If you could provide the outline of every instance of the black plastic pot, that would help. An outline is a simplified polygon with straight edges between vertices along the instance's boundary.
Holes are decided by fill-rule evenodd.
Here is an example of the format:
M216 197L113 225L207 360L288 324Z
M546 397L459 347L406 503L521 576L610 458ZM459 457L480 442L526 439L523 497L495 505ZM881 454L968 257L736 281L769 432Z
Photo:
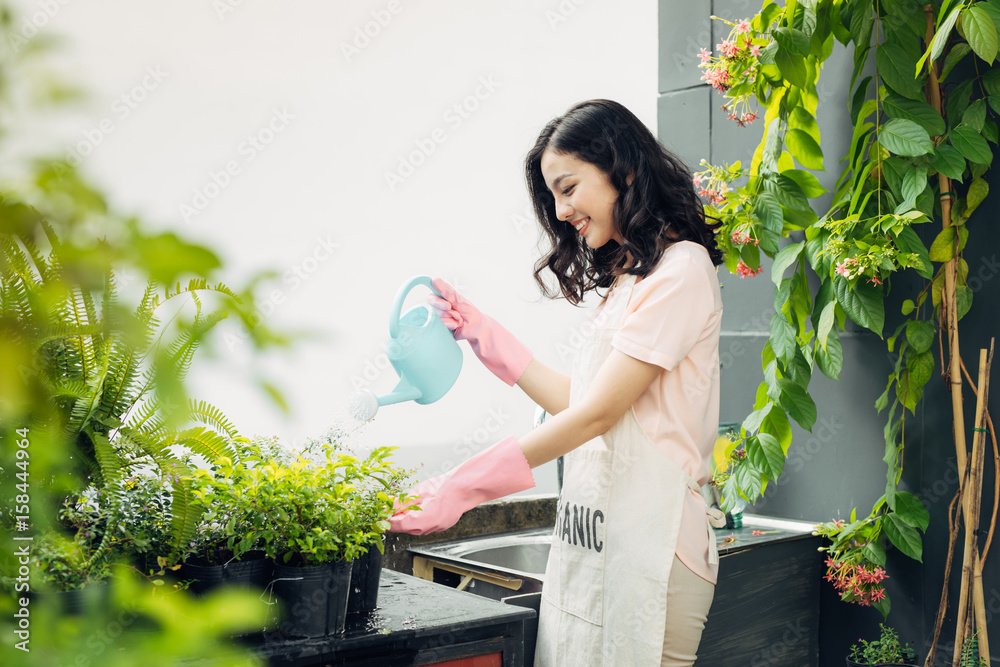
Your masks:
M352 561L309 567L294 567L275 562L273 586L274 593L283 603L280 631L287 636L314 637L343 633L345 624L352 571Z
M265 589L272 579L273 562L265 556L264 551L250 551L239 561L234 560L223 565L201 565L191 562L184 562L181 571L181 579L195 579L188 590L200 595L220 586L229 586L242 590Z
M79 616L93 612L99 609L106 609L110 603L110 586L106 582L87 584L83 589L64 591L51 591L31 592L29 597L54 607L61 613L68 616Z
M348 606L348 613L368 613L376 609L379 589L379 584L383 563L383 554L378 545L372 545L365 554L353 561Z

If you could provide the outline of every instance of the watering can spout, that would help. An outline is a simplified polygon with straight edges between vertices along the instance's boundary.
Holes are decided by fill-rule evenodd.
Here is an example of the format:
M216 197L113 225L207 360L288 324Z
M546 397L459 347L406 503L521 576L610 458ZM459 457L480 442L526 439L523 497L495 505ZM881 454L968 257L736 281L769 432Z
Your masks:
M378 406L384 406L410 400L417 400L422 397L422 393L420 389L411 385L405 380L401 380L394 389L390 393L377 397Z

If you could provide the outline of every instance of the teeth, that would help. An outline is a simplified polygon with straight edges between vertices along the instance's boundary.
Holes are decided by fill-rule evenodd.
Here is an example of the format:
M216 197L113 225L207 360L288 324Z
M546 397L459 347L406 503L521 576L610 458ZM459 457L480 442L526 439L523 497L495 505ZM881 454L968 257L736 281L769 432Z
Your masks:
M578 231L582 229L586 224L589 220L589 218L585 218L578 223L573 225L576 230Z

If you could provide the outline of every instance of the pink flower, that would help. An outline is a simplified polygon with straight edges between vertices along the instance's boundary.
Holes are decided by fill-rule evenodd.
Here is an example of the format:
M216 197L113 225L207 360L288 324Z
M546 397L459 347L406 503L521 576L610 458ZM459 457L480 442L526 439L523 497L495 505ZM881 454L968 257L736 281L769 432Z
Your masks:
M746 265L742 260L738 260L737 267L737 273L742 278L753 277L759 274L763 271L763 267L759 267L755 270Z
M846 278L850 278L850 273L847 267L847 261L841 262L836 265L836 273Z
M751 27L748 21L744 19L739 21L736 26L736 31L741 34L749 32Z
M716 48L723 53L724 56L729 57L733 57L737 55L739 51L739 47L735 41L723 40L722 43L717 45Z
M759 45L755 44L749 44L750 54L755 57L759 57L761 49Z
M696 187L700 187L701 182L703 178L700 174L694 174L692 180L693 185Z
M711 52L705 49L706 48L701 48L699 54L698 54L702 64L706 63L710 60L711 56Z
M869 278L868 282L874 285L880 285L882 284L882 280L877 276L871 276L873 277Z

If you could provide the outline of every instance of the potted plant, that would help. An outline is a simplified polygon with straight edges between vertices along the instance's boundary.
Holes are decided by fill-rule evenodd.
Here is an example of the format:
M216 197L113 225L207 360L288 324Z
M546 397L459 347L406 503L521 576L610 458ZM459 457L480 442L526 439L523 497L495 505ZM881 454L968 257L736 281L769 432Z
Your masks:
M300 636L320 636L342 632L346 618L353 560L380 545L395 503L408 501L409 496L391 484L399 476L386 459L392 448L378 448L364 459L337 452L338 447L330 443L323 443L298 455L287 464L271 460L247 469L243 484L235 487L249 509L254 528L244 539L262 538L268 555L274 559L274 593L284 604L282 633ZM382 486L383 490L371 491L372 485Z
M383 447L375 449L362 459L345 443L348 433L334 427L322 438L309 441L302 454L319 461L335 454L350 464L354 487L349 496L356 515L356 520L363 533L362 552L353 561L348 608L348 613L367 613L376 609L385 545L385 534L389 527L388 521L408 488L414 471L401 469L391 463L390 457L395 448Z
M870 642L861 638L851 647L846 663L849 667L870 666L877 665L889 667L894 666L900 667L917 664L915 651L907 644L901 645L896 630L881 623L879 625L881 633L880 638Z
M251 441L240 441L235 444L236 457L223 457L207 468L192 470L191 477L192 498L191 507L201 515L194 536L186 546L181 576L192 581L190 589L197 593L204 593L220 585L265 589L272 579L273 563L265 551L260 533L253 530L252 514L255 510L241 490L245 482L247 470L266 461L282 462L292 459L275 439L258 438Z
M106 600L107 586L110 576L110 552L100 548L107 519L106 509L93 502L93 498L81 497L73 500L67 499L58 513L58 525L44 531L31 551L31 596L42 601L53 601L63 613L78 614L83 612L89 600Z

